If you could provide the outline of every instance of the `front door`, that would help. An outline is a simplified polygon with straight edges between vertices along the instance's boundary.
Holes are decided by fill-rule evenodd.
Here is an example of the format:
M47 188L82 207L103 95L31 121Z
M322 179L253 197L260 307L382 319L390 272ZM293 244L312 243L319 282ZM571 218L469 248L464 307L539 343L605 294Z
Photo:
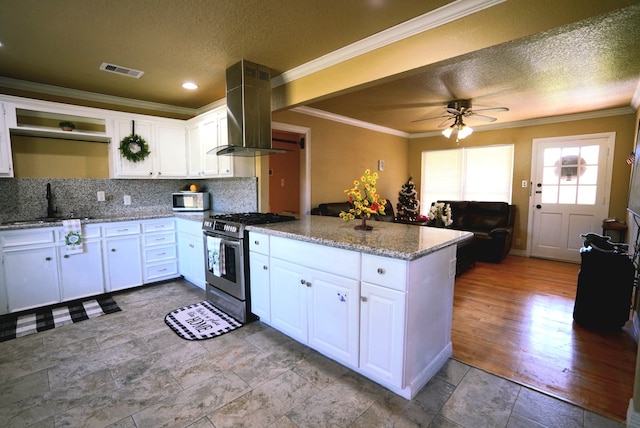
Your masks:
M580 259L579 251L583 241L580 235L587 232L602 233L601 222L608 215L615 134L611 133L539 139L533 141L531 202L529 220L529 252L531 256L579 263Z

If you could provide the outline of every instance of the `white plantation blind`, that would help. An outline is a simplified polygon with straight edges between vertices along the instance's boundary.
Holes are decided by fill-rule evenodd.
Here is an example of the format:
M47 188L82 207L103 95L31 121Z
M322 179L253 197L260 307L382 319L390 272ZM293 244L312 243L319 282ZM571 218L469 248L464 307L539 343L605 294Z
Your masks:
M426 151L422 153L421 204L421 213L426 214L432 202L439 200L465 200L488 201L503 201L511 204L514 146L511 144L505 145L432 151Z

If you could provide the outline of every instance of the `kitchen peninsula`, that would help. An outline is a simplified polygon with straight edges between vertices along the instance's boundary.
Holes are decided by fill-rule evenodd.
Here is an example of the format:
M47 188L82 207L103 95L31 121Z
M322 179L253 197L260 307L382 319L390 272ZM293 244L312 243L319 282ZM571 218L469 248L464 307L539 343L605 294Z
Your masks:
M271 225L249 226L252 312L267 324L408 399L413 398L452 355L451 328L457 244L472 237L470 232L373 221L373 231L354 231L355 222L346 223L336 217L302 216L298 221Z

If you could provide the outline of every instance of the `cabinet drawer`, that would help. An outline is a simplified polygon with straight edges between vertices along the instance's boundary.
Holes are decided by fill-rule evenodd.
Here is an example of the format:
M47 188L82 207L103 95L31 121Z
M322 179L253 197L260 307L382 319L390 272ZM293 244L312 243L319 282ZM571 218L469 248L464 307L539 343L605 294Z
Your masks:
M249 247L250 251L266 255L269 255L269 235L254 232L250 232L249 237Z
M349 278L359 279L360 273L360 253L352 251L316 244L283 238L275 236L270 236L270 253L271 257L278 258L292 263Z
M142 225L144 233L154 232L171 231L175 230L175 224L174 219L170 218L166 219L150 221L144 222Z
M101 229L99 225L83 225L81 229L82 233L82 237L84 240L97 238L101 238ZM58 229L57 232L57 241L65 241L65 234L64 229Z
M3 232L0 236L1 243L4 248L27 245L54 243L54 228L46 228L44 229L38 229Z
M106 237L115 236L119 236L136 234L140 233L140 223L115 223L104 226L104 232Z
M367 254L362 254L362 270L361 279L363 281L401 291L406 291L407 266L407 262L399 260L383 257Z
M147 263L165 260L169 260L176 259L177 255L176 246L164 246L162 247L156 247L144 250L145 257L144 259Z
M153 282L154 281L169 278L178 277L178 268L177 261L166 261L168 262L153 265L145 267L145 283Z
M196 236L203 236L202 225L202 220L198 221L184 219L176 218L177 227L177 231L181 233L185 233Z
M143 236L143 243L144 247L145 247L175 243L176 241L175 232L169 231L168 232L156 233Z

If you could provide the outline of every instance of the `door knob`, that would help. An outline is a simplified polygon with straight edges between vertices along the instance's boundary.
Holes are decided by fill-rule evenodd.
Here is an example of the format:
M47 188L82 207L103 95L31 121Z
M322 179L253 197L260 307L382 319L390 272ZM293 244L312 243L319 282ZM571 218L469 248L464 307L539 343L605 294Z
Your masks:
M539 204L537 204L536 207L537 209L541 209L542 206Z

